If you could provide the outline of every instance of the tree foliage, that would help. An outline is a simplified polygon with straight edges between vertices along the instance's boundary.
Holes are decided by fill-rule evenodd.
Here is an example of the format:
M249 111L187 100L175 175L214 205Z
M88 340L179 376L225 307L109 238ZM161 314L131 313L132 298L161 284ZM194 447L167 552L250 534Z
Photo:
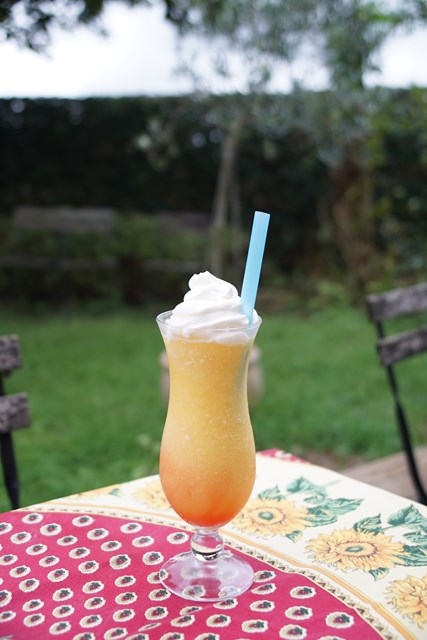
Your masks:
M273 130L283 132L295 127L312 142L311 152L328 171L331 188L319 207L329 215L327 232L333 234L348 272L353 274L358 288L362 289L369 277L370 253L375 239L372 219L374 188L370 139L375 134L373 125L376 108L365 86L367 73L376 69L377 55L383 43L398 29L408 29L427 21L427 3L423 0L294 0L210 0L158 0L165 8L167 18L176 24L181 34L194 34L223 60L223 74L227 74L227 51L236 51L244 60L248 72L247 96L232 96L226 106L212 104L209 110L211 121L215 120L222 148L218 155L217 187L213 199L220 223L231 212L231 217L239 218L241 191L238 177L244 157L240 149L255 128L260 135L259 144L272 148L270 135ZM67 28L82 22L95 23L108 0L0 0L0 34L38 50L46 43L52 27L58 24ZM314 54L318 66L323 65L328 71L330 91L325 92L323 102L307 100L307 91L296 88L287 109L268 109L261 98L275 61L292 62L307 45ZM134 144L148 151L146 157L160 165L176 157L180 146L171 127L154 118ZM152 4L155 0L128 0L128 4ZM189 201L193 195L187 191L186 197Z
M87 206L111 206L122 211L210 211L223 134L216 119L219 109L226 113L233 96L212 96L197 100L189 98L102 98L79 100L55 99L0 100L0 147L9 151L0 155L0 217L21 204ZM265 120L254 119L248 124L242 141L239 169L244 226L249 231L253 208L270 211L275 231L268 240L282 267L292 269L300 257L311 255L306 243L324 241L325 235L320 236L321 212L320 201L331 191L330 156L318 156L318 139L313 137L313 127L300 116L304 104L306 114L328 131L328 115L334 102L330 92L302 92L297 96L260 95L258 107ZM371 103L372 133L367 143L374 186L374 206L372 211L385 233L405 223L405 238L420 230L423 241L427 235L427 192L424 178L427 164L427 97L425 89L371 91L366 92ZM278 125L280 113L283 117L282 126ZM243 108L246 98L239 96ZM159 139L159 130L166 135Z
M309 44L315 50L317 61L325 63L331 73L331 80L335 86L348 82L348 70L352 69L353 85L362 85L365 72L376 68L375 54L388 36L397 28L410 28L427 20L427 3L423 0L397 0L391 4L389 0L290 0L286 2L257 0L216 0L210 3L203 0L172 0L171 4L176 8L175 21L183 33L195 33L210 39L227 39L228 46L246 53L255 52L260 56L268 55L272 58L290 60L297 55L302 46ZM357 71L357 81L353 81Z
M374 241L371 210L372 181L367 160L366 142L370 134L372 118L365 90L365 78L368 71L376 70L376 58L381 46L397 28L408 28L427 18L425 7L417 0L397 0L392 3L382 0L303 0L284 2L266 2L262 0L236 0L232 3L223 0L207 3L202 0L180 0L180 7L184 8L185 21L181 26L183 33L190 32L209 39L221 51L235 50L250 63L261 70L259 77L264 81L257 86L264 86L270 70L277 61L290 62L300 54L310 52L319 65L327 70L329 78L329 107L327 112L313 111L311 103L302 102L300 113L301 127L307 130L311 123L311 134L317 143L318 151L328 165L332 187L332 196L324 208L329 210L330 225L352 281L348 283L359 294L365 287L370 275L368 271ZM233 147L234 165L238 165L238 140ZM283 126L286 115L278 114L278 126ZM260 123L266 122L261 109L258 114ZM225 197L220 218L225 221ZM240 121L236 115L234 122Z
M46 50L50 44L52 30L56 28L70 30L81 24L95 27L98 31L103 32L102 23L102 14L106 6L112 0L0 0L0 41L11 40L15 42L20 46L29 48L38 52ZM162 4L165 10L165 19L175 22L179 25L185 17L180 9L179 3L168 0L120 0L125 4L129 6L141 5L150 6L155 2Z

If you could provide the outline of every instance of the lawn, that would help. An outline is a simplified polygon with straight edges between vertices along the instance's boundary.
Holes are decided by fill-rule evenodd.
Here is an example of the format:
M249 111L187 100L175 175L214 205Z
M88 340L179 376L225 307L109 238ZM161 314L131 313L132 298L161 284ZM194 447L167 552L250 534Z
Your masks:
M155 473L165 412L159 389L161 339L152 313L125 310L107 315L71 314L27 316L5 311L0 312L0 335L19 334L25 366L4 382L8 393L25 391L29 394L32 428L15 432L14 439L21 480L21 504L26 505L56 497ZM384 371L378 365L374 349L374 331L361 309L341 307L304 314L293 312L265 317L257 339L262 355L265 389L262 400L251 413L257 448L279 447L339 467L361 457L372 458L394 452L400 447ZM425 400L425 369L421 357L400 365L403 391L419 440L427 441L427 404ZM0 511L9 507L2 485L0 491Z

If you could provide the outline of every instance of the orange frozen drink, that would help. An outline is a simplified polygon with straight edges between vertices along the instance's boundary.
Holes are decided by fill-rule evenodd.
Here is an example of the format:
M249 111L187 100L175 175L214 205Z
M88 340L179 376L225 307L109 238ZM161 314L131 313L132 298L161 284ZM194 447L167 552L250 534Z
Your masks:
M247 401L247 369L250 350L253 340L249 339L237 344L224 344L220 342L206 342L195 337L187 339L177 338L165 339L171 379L171 391L160 456L160 476L165 495L176 512L187 522L200 527L218 527L230 521L245 505L253 487L255 475L255 448Z
M212 601L238 595L247 589L253 580L253 571L249 563L229 553L223 553L223 541L217 530L235 517L247 502L255 481L255 448L247 401L247 373L250 351L261 321L255 311L250 323L243 311L242 302L234 286L207 273L193 275L189 282L190 290L175 310L158 315L157 320L168 356L170 379L170 395L160 454L160 477L164 492L173 509L188 523L195 527L196 531L191 540L191 550L169 559L159 573L162 583L173 593L189 599Z

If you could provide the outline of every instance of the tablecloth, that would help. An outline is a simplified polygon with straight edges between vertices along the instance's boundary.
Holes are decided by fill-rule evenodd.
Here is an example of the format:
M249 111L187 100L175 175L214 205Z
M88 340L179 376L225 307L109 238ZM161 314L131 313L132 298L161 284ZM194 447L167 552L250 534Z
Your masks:
M390 640L427 638L427 509L418 504L300 460L275 449L257 454L257 478L250 501L234 521L222 529L227 546L250 561L256 574L252 588L237 598L214 603L191 602L170 594L159 581L159 569L166 558L188 548L192 529L176 516L165 499L157 475L0 514L0 640L46 640L57 637L75 640L236 640L266 639L349 640Z

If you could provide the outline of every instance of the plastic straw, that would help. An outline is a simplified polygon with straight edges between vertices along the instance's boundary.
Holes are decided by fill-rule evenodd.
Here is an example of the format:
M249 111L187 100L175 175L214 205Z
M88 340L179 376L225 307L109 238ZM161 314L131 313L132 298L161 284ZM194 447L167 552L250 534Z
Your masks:
M270 218L270 214L258 211L255 211L249 246L244 276L243 280L241 296L243 308L245 314L251 323L257 293L262 263L267 233Z

